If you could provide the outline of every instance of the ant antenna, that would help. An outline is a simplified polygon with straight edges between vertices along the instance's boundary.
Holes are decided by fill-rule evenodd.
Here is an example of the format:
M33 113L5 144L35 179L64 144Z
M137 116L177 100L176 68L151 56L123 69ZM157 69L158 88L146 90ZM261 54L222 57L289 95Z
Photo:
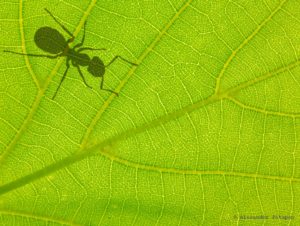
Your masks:
M72 41L73 41L75 37L74 36L63 24L59 22L51 12L46 8L43 9L56 21L54 22L56 22L60 25L62 29L72 37Z

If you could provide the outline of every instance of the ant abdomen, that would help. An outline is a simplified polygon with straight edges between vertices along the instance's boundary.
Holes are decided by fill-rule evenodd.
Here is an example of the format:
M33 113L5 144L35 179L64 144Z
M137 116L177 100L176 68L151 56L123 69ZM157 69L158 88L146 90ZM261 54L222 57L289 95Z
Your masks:
M100 58L95 56L96 57L93 57L88 66L88 69L87 69L92 75L96 77L100 77L104 75L105 71L105 66L103 62Z
M41 49L45 51L54 54L62 53L68 44L65 39L63 35L58 32L57 30L50 27L42 27L37 30L34 37L34 40L37 46Z

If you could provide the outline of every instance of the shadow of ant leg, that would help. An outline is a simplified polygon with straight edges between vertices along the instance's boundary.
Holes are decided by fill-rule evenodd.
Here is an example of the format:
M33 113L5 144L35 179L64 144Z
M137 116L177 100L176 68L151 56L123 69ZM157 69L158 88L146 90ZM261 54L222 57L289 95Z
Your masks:
M63 30L71 36L71 38L67 41L68 43L73 41L75 37L74 36L63 24L59 22L47 8L44 8L44 9L55 21L55 22L59 24Z
M103 88L104 82L104 76L101 77L102 81L101 79L100 89L103 90L108 91L115 94L117 96L118 96L120 95L116 92L112 90Z
M39 54L29 54L16 52L7 50L3 50L3 52L11 53L19 55L24 55L34 57L44 57L52 59L58 58L60 55L60 54L55 55Z
M81 71L79 66L76 66L81 77L84 83L87 87L92 89L92 87L88 85L84 77L82 72Z
M119 58L124 61L135 66L138 66L138 64L131 62L121 56L118 55L114 57L105 67L107 67L113 63L113 62Z
M85 47L81 48L77 51L78 53L83 51L87 50L96 51L94 50L98 51L96 50L104 51L108 49L104 48L96 48Z
M74 50L79 47L83 45L85 40L86 27L86 23L87 23L85 20L84 27L84 31L82 39L80 43L76 44L73 48Z
M52 98L52 101L54 99L59 89L67 74L69 68L70 66L69 61L68 59L66 65L67 67L61 80L58 87L57 88Z

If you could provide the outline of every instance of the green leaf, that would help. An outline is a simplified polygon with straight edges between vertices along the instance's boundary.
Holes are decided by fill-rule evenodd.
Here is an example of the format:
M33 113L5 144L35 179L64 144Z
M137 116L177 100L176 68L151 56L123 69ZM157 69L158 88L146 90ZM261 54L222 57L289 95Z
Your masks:
M0 27L0 69L1 73L0 124L0 225L213 225L300 225L300 100L300 31L300 5L298 0L217 0L105 1L67 1L22 1L10 0L1 2ZM119 92L119 96L99 89L101 79L92 76L82 67L87 82L93 89L85 86L75 67L71 67L54 100L52 98L66 69L66 58L54 59L38 58L11 54L2 50L36 54L46 54L34 43L34 35L37 29L44 26L55 28L67 38L70 38L45 11L45 7L55 15L76 37L72 46L80 42L83 34L83 24L87 21L85 47L108 48L103 52L89 51L89 56L99 56L107 65L117 54L139 65L134 66L121 60L116 61L106 70L104 87Z

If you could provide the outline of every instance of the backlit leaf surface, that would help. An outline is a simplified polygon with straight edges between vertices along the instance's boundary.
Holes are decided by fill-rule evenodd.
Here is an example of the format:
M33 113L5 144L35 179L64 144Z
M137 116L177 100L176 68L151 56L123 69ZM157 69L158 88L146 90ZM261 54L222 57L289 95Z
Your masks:
M300 225L300 121L300 62L300 5L298 0L211 0L96 1L5 0L0 2L0 88L0 225L218 225ZM20 56L1 52L5 50L39 54L43 53L34 43L33 38L36 30L43 26L53 27L69 38L45 11L45 6L76 36L75 44L80 42L83 32L83 24L87 21L85 46L109 49L102 52L89 52L90 56L98 55L106 64L117 54L129 60L138 63L137 67L118 60L108 68L105 77L105 87L120 93L119 97L99 89L100 80L93 77L82 67L86 80L94 89L86 88L75 68L71 68L55 99L51 99L66 68L64 58L54 60ZM268 216L269 219L242 219L244 216ZM274 219L279 216L292 216L292 218Z

